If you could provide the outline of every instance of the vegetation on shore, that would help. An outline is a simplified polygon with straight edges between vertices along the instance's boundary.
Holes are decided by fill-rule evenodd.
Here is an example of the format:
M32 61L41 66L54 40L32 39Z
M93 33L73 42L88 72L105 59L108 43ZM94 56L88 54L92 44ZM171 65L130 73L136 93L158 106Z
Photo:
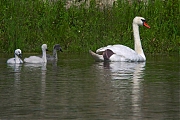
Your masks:
M147 5L142 2L133 2L133 4L129 4L128 2L123 2L119 0L114 6L110 7L106 7L103 9L98 8L93 0L88 8L84 5L77 6L73 6L68 9L64 8L64 4L61 0L56 2L52 3L47 2L45 3L39 0L1 0L0 5L0 52L11 52L15 50L13 49L20 48L24 53L33 52L40 52L42 48L40 48L43 43L47 44L49 49L52 49L52 45L59 43L62 47L64 51L73 52L88 52L89 49L96 50L97 48L111 44L122 44L130 47L134 49L134 45L132 29L132 21L135 16L141 16L145 18L151 27L149 30L144 27L140 27L140 34L142 41L142 43L145 53L165 53L180 52L180 23L179 25L180 17L180 11L179 0L165 0L167 1L156 0L148 3Z

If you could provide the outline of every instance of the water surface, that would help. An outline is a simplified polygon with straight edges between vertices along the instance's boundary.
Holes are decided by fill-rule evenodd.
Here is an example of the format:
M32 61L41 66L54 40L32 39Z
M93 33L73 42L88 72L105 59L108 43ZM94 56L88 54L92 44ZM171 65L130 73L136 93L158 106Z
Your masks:
M11 65L7 65L6 60L12 55L7 55L1 54L0 63L0 106L0 119L66 119L89 120L117 120L121 119L134 120L142 120L151 119L155 120L164 119L171 119L175 120L180 118L180 101L179 97L180 93L180 81L179 77L180 75L179 68L180 64L178 55L147 55L147 62L132 63L124 62L112 62L108 63L100 62L94 62L89 54L71 54L61 53L59 56L59 61L55 63L50 62L46 64L33 64ZM23 56L29 56L28 54Z

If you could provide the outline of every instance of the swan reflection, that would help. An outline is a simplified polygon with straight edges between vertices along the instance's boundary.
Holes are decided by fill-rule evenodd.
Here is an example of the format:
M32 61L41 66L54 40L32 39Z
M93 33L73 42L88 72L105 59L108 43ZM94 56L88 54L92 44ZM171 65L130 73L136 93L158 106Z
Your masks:
M9 68L13 69L14 76L15 84L19 83L20 81L20 76L21 72L22 64L7 64Z
M13 94L13 102L11 103L15 104L18 104L20 102L18 102L20 98L21 93L20 95L21 87L21 72L22 64L7 64L9 69L10 67L11 69L13 72L12 72L14 75L14 79Z
M119 105L119 108L117 108L119 112L123 112L128 109L127 106L127 105L131 105L131 107L130 111L132 111L133 115L131 119L138 119L142 116L141 113L141 97L143 93L142 85L141 82L142 82L145 68L145 62L101 62L96 64L96 68L98 68L99 78L105 82L104 80L106 79L110 80L111 87L113 92L110 94L112 95L111 97L115 103Z
M37 64L29 63L25 63L24 65L26 68L33 69L41 68L42 70L46 70L46 67L47 63L35 63Z
M7 64L9 68L12 68L15 73L18 72L20 72L22 67L22 64Z
M46 79L46 72L47 68L46 67L47 63L32 64L28 64L28 63L24 65L26 68L29 68L27 69L37 74L41 75L41 85L42 89L41 93L44 94L45 93ZM37 70L41 69L41 72L37 71Z
M41 96L40 104L40 108L42 111L40 113L41 117L45 116L44 115L45 103L45 99L46 85L46 75L47 69L46 67L47 63L39 63L37 64L27 63L23 65L29 70L27 71L31 71L31 72L36 74L36 76L39 76L41 81L41 87L40 85L41 91L37 91L40 92ZM30 77L32 77L31 75Z
M141 73L143 72L145 64L145 62L105 62L104 61L103 66L105 69L109 69L110 71L111 76L113 80L120 80L127 79L131 79L135 77L137 79L143 77L140 75L142 75Z

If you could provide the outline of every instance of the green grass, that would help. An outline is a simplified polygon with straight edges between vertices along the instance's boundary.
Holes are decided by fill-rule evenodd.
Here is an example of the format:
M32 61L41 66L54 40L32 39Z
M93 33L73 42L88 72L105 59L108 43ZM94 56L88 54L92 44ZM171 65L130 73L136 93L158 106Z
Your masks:
M142 43L145 53L165 53L180 52L180 23L179 25L180 17L179 13L180 11L179 0L167 0L164 2L160 0L156 0L151 2L147 5L141 2L135 2L131 5L126 2L118 2L118 5L114 5L113 7L108 7L102 10L96 7L94 2L92 0L91 5L88 9L84 7L84 5L77 7L72 7L69 9L64 9L64 3L60 1L53 3L49 4L48 2L44 3L39 0L2 0L0 3L0 52L11 52L15 50L13 49L20 48L24 53L33 52L37 52L41 51L41 44L46 43L51 50L53 45L59 43L65 51L72 52L88 52L89 49L96 50L97 48L111 44L122 44L133 48L134 46L132 28L132 21L135 16L141 16L145 18L152 29L147 29L144 27L140 27L140 32Z

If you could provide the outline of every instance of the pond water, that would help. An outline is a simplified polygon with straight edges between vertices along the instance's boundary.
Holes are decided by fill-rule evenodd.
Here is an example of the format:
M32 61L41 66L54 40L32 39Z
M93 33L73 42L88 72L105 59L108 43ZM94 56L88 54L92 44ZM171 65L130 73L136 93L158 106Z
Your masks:
M75 54L59 53L59 61L56 63L49 62L46 64L33 64L11 65L7 65L6 60L13 55L7 55L1 54L0 63L0 119L62 119L91 120L117 120L121 119L134 120L144 120L151 119L155 120L166 119L174 119L172 120L180 119L180 62L179 55L147 55L147 61L145 62L134 63L122 62L113 62L107 63L94 61L89 54Z

